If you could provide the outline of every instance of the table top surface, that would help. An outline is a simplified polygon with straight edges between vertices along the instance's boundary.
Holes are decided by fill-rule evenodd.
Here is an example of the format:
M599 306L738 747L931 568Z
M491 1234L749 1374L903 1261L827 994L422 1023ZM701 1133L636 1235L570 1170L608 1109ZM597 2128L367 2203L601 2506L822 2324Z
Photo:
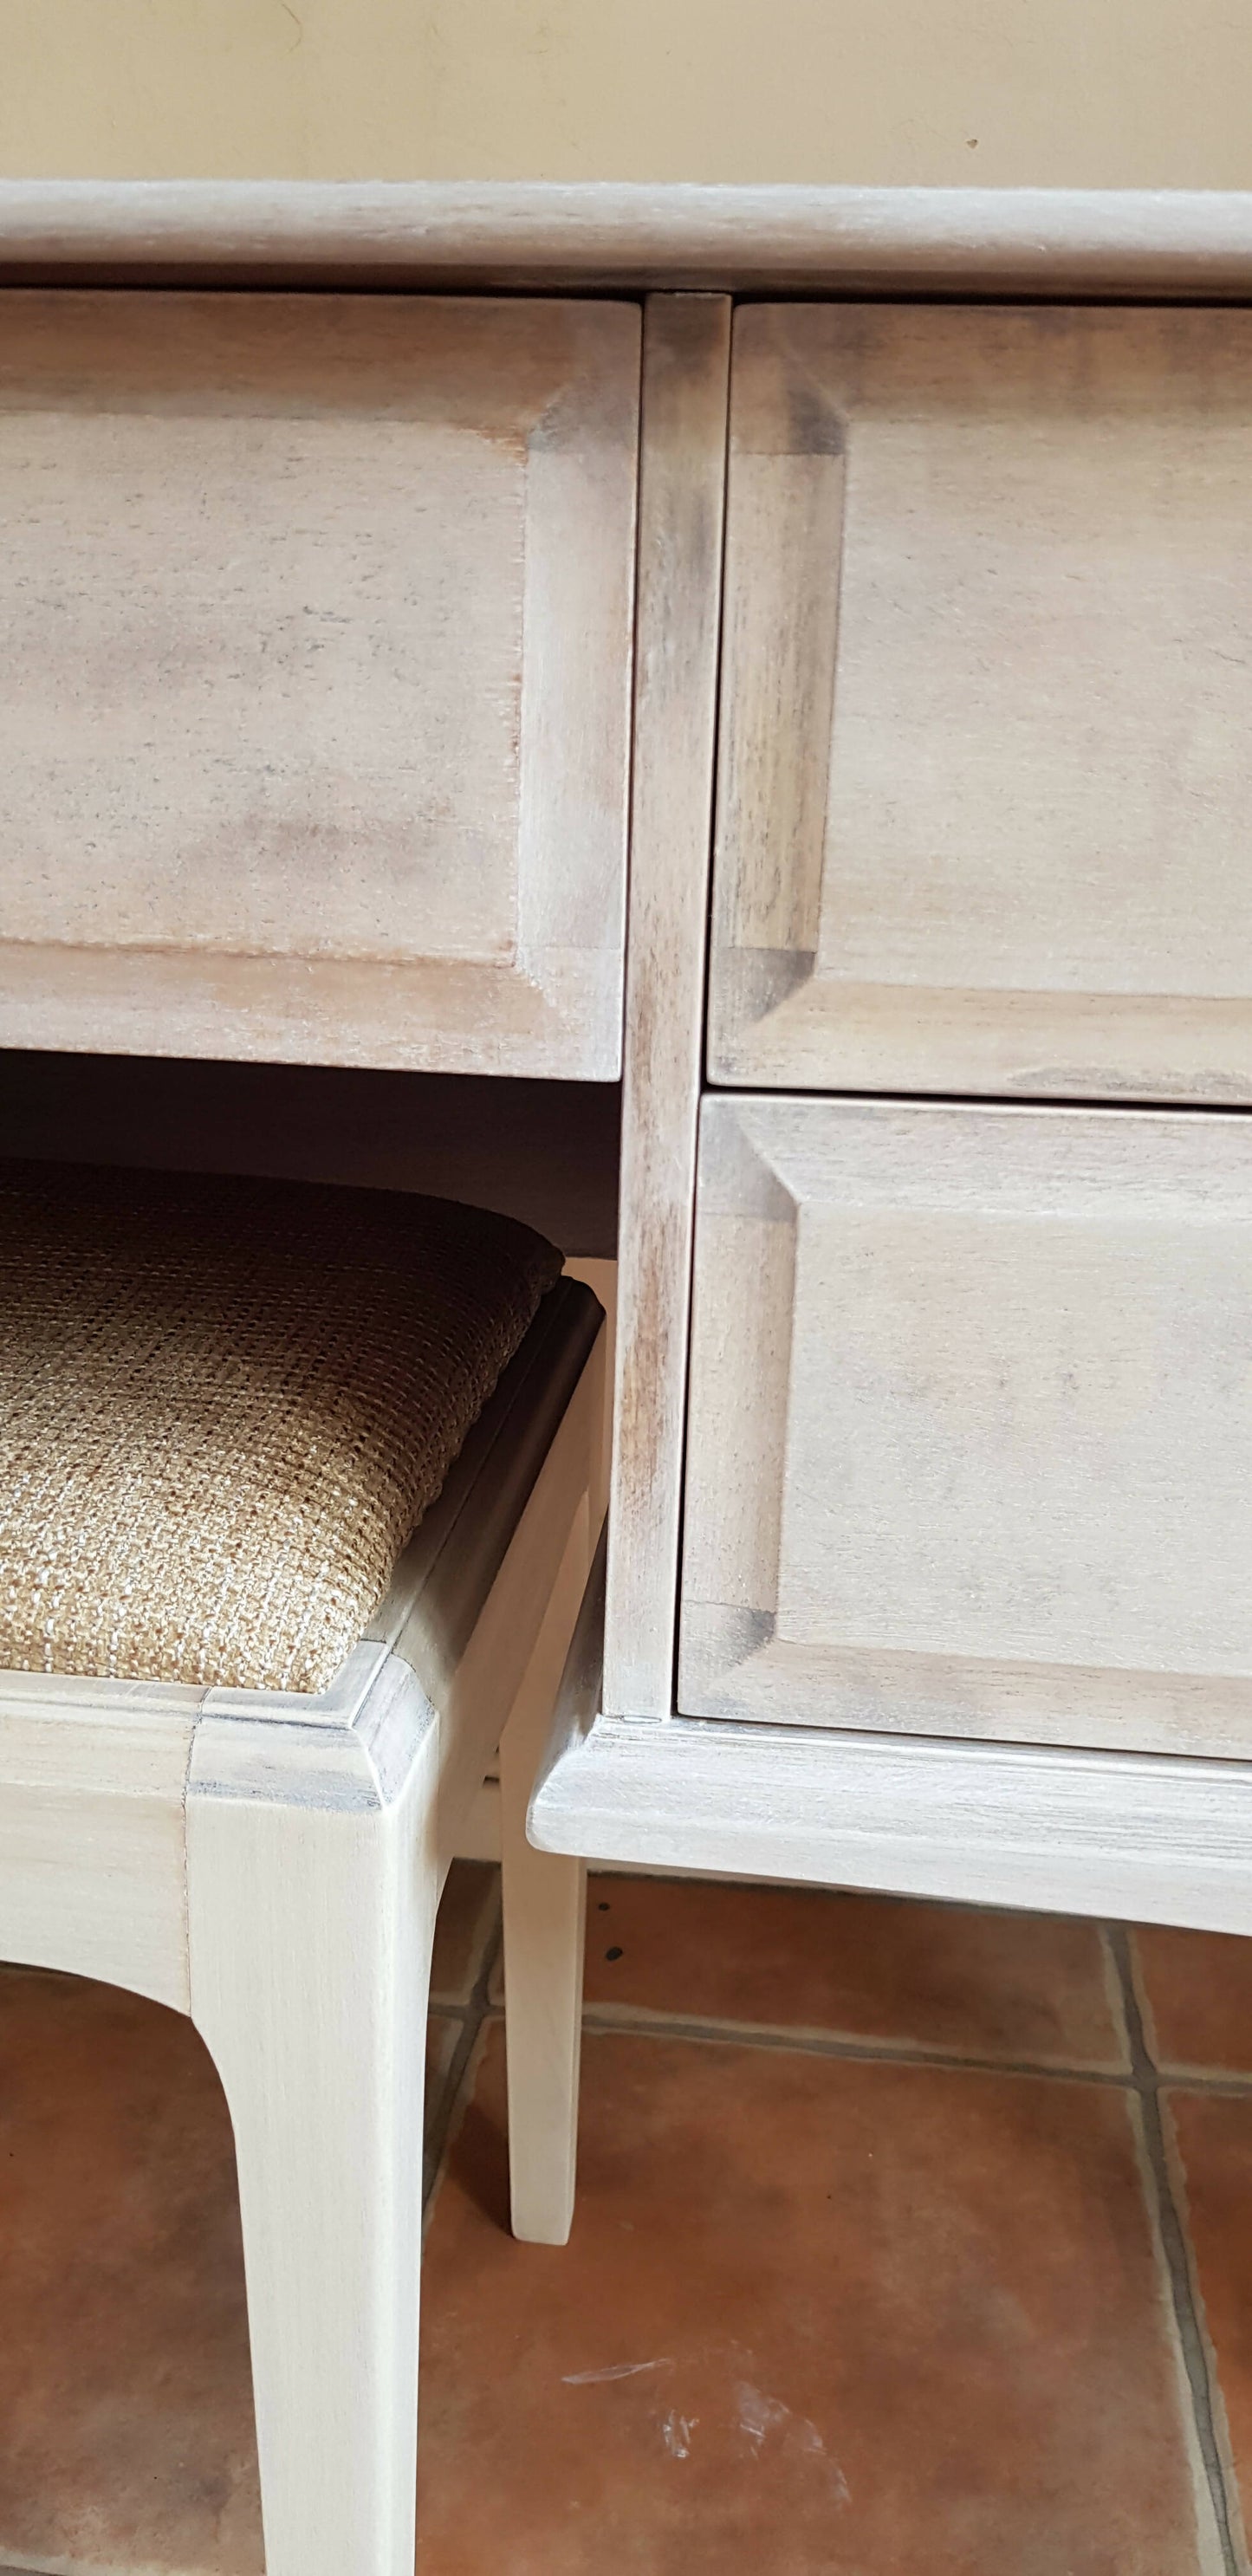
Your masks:
M1244 298L1252 289L1252 191L952 189L468 181L380 182L36 179L0 181L0 280L9 284L73 278L153 282L376 283L478 290L683 288L794 292L1055 293Z

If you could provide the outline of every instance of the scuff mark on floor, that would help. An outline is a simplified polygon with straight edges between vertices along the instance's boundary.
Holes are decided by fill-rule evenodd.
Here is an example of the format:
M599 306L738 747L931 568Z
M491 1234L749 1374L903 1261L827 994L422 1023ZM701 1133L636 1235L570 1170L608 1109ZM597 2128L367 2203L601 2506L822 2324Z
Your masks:
M670 2410L662 2424L662 2436L665 2446L671 2457L677 2460L686 2460L690 2455L692 2434L700 2419L696 2418L688 2419L675 2410Z
M735 2393L738 2428L758 2457L763 2453L769 2436L777 2434L784 2446L824 2460L836 2502L841 2506L850 2501L850 2489L838 2463L827 2458L823 2437L811 2419L798 2416L781 2400L766 2394L747 2381L739 2383Z
M645 2373L671 2370L676 2366L671 2358L663 2357L652 2360L620 2363L573 2374L564 2374L562 2384L573 2386L602 2384L629 2378Z

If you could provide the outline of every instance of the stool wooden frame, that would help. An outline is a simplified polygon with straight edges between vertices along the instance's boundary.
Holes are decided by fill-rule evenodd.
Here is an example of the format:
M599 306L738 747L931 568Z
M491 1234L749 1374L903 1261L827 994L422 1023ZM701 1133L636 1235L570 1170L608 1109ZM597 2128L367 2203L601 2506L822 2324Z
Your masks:
M268 2576L411 2576L414 2552L424 2021L436 1907L449 1864L497 1745L500 1749L513 2218L517 2234L562 2244L573 2210L584 1865L536 1855L525 1843L525 1805L604 1517L604 1318L587 1288L565 1279L550 1294L400 1564L382 1610L322 1696L0 1673L0 1957L122 1984L189 2014L217 2062L237 2144Z

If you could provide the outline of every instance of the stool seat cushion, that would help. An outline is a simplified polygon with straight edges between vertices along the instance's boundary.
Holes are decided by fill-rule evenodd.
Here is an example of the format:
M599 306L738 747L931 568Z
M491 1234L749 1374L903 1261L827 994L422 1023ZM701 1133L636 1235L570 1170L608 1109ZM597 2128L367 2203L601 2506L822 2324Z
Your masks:
M559 1253L519 1222L443 1200L349 1188L0 1162L0 1668L302 1692L322 1691L369 1624L397 1560L562 1267Z

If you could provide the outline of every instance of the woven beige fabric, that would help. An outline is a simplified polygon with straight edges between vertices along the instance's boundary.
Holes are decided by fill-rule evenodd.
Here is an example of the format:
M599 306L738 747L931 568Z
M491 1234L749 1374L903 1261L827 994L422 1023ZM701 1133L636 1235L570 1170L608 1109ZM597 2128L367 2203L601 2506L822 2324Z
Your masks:
M508 1219L433 1199L323 1187L0 1162L0 1667L312 1692L325 1688L382 1600L394 1565L560 1269L560 1256L538 1235Z

